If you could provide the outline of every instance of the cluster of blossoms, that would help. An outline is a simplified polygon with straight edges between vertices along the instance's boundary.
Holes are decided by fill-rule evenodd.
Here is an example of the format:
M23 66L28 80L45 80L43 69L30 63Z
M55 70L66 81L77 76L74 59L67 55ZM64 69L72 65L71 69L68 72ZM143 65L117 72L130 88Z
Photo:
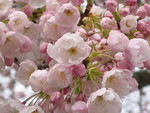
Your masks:
M150 48L149 44L150 34L150 5L145 4L136 10L137 2L136 0L127 0L125 4L121 4L114 0L108 0L104 3L106 8L102 8L93 4L94 0L87 0L87 7L82 6L83 0L0 0L0 69L4 70L6 65L12 67L17 64L16 80L25 85L30 85L36 93L21 103L20 101L15 100L11 100L6 104L0 107L0 111L4 113L11 113L15 112L24 113L99 113L121 113L122 99L130 93L138 88L138 83L133 77L134 67L145 68L150 71Z

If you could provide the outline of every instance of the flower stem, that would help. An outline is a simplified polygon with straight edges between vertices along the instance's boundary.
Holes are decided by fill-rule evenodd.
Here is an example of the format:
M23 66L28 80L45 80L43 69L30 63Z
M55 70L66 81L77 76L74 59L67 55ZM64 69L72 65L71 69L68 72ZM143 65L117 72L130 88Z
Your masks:
M84 13L81 14L81 16L80 20L78 24L79 26L83 24L83 22L82 22L84 18L84 17L88 17L89 12L90 12L93 5L93 0L87 0L87 5Z

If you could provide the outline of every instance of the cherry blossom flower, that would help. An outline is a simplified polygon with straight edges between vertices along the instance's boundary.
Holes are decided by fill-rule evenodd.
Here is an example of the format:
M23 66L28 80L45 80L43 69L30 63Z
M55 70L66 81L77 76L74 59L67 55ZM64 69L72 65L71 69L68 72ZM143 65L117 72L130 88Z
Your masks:
M64 67L66 66L61 64L57 64L53 66L50 70L48 74L47 80L47 84L48 83L46 88L43 90L47 93L51 93L55 91L57 91L63 88L65 88L70 85L71 81L72 81L73 77L69 70L66 69L68 68Z
M23 84L28 85L29 83L29 78L34 71L37 70L37 67L35 63L29 60L26 60L20 63L20 67L19 67L17 72L16 75L16 79Z
M0 8L1 6L0 11L0 16L3 16L4 15L12 8L13 2L12 0L1 0L0 3Z
M58 23L58 25L66 27L70 27L76 25L78 22L80 18L80 14L77 8L70 4L63 4L59 9L57 13L55 15L56 19L56 23Z
M131 30L132 30L136 29L137 25L137 22L138 16L128 15L127 16L122 18L120 22L120 27L122 28L120 28L123 33L129 34Z
M133 74L128 70L114 69L110 70L112 71L105 72L104 77L103 75L102 86L108 88L112 88L115 92L116 93L122 98L125 96L126 96L132 91L136 89L137 89L138 84L134 78L132 78ZM130 84L131 83L133 84Z
M108 47L115 51L119 52L123 51L127 48L129 41L128 37L122 33L116 30L111 30L108 37L107 41Z
M47 85L46 81L48 76L48 71L44 70L38 70L34 71L31 75L29 79L29 82L34 92L35 91L41 91L43 89L45 89L43 88Z
M89 98L87 103L88 109L88 113L112 113L110 112L116 113L120 113L121 111L121 107L122 103L120 98L119 97L114 91L110 90L106 90L106 88L104 88L97 90L98 91L92 93Z
M65 33L67 34L65 34L58 40L57 41L55 44L56 45L53 45L49 43L47 50L48 55L52 58L56 60L56 61L60 63L73 64L78 64L82 62L85 58L87 58L90 52L90 47L87 45L86 44L81 37L75 34Z
M21 33L24 29L29 27L30 26L30 22L27 17L27 15L23 12L19 11L15 11L11 14L10 14L8 18L9 18L9 22L8 23L10 27L12 30L20 32L21 30Z
M46 5L46 0L29 0L29 5L34 8L36 9L37 8L41 8Z

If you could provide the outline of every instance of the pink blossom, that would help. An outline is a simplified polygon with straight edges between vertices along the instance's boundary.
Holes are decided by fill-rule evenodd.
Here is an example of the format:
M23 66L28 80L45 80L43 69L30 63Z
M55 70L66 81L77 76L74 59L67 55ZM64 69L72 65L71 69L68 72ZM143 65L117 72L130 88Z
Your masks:
M117 52L119 53L116 53L114 57L115 57L115 60L120 61L118 60L123 60L124 58L123 53L121 52Z
M51 19L49 18L53 16L53 14L50 10L49 13L47 10L47 12L43 14L40 18L39 26L42 30L44 26L48 19Z
M43 42L40 44L40 48L39 48L41 53L47 53L47 49L48 43L47 42Z
M78 101L74 103L71 108L72 108L73 113L88 113L88 111L86 103L83 101Z
M78 22L80 18L80 14L77 8L75 7L71 4L63 4L59 9L55 16L56 18L56 23L58 23L58 25L66 27L70 27L76 25L77 25Z
M101 27L104 29L114 29L114 31L117 27L117 23L115 19L113 19L115 18L111 19L107 17L106 17L102 18L102 20L100 22Z
M19 38L20 38L22 37L18 37L18 34L20 33L11 32L11 31L7 33L6 36L6 40L4 44L1 49L2 51L3 56L8 58L12 58L16 57L19 53L21 45ZM22 35L21 33L20 35Z
M99 29L93 29L95 30L89 31L87 35L89 35L88 39L90 40L94 40L99 42L101 40L101 36L100 31Z
M25 13L29 18L32 14L32 13L34 10L31 6L27 5L24 7L24 11Z
M47 84L46 82L48 75L48 71L46 70L38 70L34 71L31 75L29 79L30 86L32 87L32 90L38 92L36 91L40 91L44 89Z
M6 67L7 66L12 66L14 62L14 58L8 58L4 57Z
M86 71L85 65L81 64L77 64L79 65L74 65L69 67L69 68L71 71L72 75L77 77L81 77L85 75Z
M69 0L57 0L58 2L59 3L64 4L69 2Z
M0 16L3 16L12 8L13 2L12 0L1 0L0 3L1 8L0 9Z
M52 58L56 60L56 61L60 63L73 64L77 64L81 63L84 59L88 57L90 52L91 48L87 45L86 44L81 37L75 34L65 33L67 34L65 34L58 40L57 41L55 44L56 45L53 45L49 43L47 50L48 55Z
M61 6L60 2L59 4L57 0L46 0L46 9L49 13L50 12L56 13L60 7Z
M6 35L2 28L0 28L0 47L2 47L6 40ZM3 27L2 25L1 27Z
M53 15L45 24L43 28L44 40L45 38L45 40L50 42L52 40L58 40L62 35L68 31L69 31L72 29L69 27L70 28L66 27L68 28L60 26L59 26L55 20L55 18Z
M30 25L30 21L28 19L26 14L20 11L15 11L11 14L10 14L8 18L9 18L9 22L8 23L10 27L12 30L20 32L21 30L21 33L24 29L29 27Z
M134 66L141 67L145 66L144 65L143 63L149 59L150 55L150 47L147 41L146 40L137 38L138 39L132 39L130 40L128 45L126 53L127 52L129 53L127 53L129 57L129 58Z
M78 6L79 6L85 1L83 0L72 0L73 4L77 5Z
M105 12L105 10L97 6L93 5L91 10L90 13L93 13L97 15L103 15Z
M79 28L78 31L77 31L74 33L80 36L85 40L87 40L88 37L87 34L86 30L82 28Z
M58 107L62 107L64 103L64 99L62 94L59 92L56 92L52 93L52 94L49 101L58 106Z
M116 30L111 30L109 34L109 36L107 40L108 47L117 52L120 52L125 50L126 49L129 42L129 40L127 36L120 32Z
M127 0L127 3L126 1L127 5L132 6L133 6L137 4L137 0Z
M145 8L143 7L145 6L140 6L142 7L138 8L136 13L139 17L144 18L147 16L147 12Z
M121 31L124 33L129 34L131 30L132 30L136 29L137 25L137 22L138 16L128 15L127 16L122 18L120 22Z
M29 78L34 71L37 70L37 66L36 65L33 61L27 60L24 61L20 63L20 67L18 69L16 73L16 80L22 83L23 84L28 85L29 83Z
M117 6L117 2L114 0L107 0L106 3L106 7L111 13L112 11L112 13L116 11Z
M150 16L150 5L148 4L144 4L144 7L147 12L147 16Z
M20 46L21 44L20 48L20 52L28 52L32 50L32 41L31 41L29 37L28 39L28 37L24 35L24 37L23 35L21 39L21 35L20 36L21 40L20 38ZM18 35L19 35L19 34L18 33Z
M36 9L37 8L41 8L46 5L46 0L29 0L29 5L34 8Z
M44 112L40 106L34 105L36 106L29 106L21 110L19 113L35 113L33 112L40 113L44 113Z
M4 104L0 106L0 112L3 113L16 113L20 112L24 107L25 109L25 105L23 105L20 101L12 99L10 99L8 103L4 103Z
M9 31L6 35L6 40L2 48L2 52L3 56L7 57L8 58L13 58L17 56L17 54L18 56L20 52L28 52L32 50L32 44L31 40L27 37L20 33L18 33L10 31L10 33Z
M138 84L134 78L132 78L133 74L128 70L114 69L110 70L112 71L105 72L104 77L103 75L102 86L108 88L112 88L122 99L125 95L126 96L132 91L136 89L137 89ZM133 83L135 85L132 85ZM132 84L130 84L131 82Z
M97 90L98 91L92 93L89 98L87 103L88 109L88 113L119 113L121 112L121 108L122 104L121 99L119 97L114 91L110 90L106 90L106 88L104 88Z
M137 29L145 36L149 36L150 34L150 21L145 20L142 20L138 21Z
M35 24L31 22L29 27L24 29L23 34L30 38L32 41L35 40L36 40L41 38L41 31L38 24Z
M130 10L129 7L125 7L120 9L120 14L123 16L128 16L126 15L130 14Z
M130 57L129 53L126 52L124 56L124 53L123 56L124 58L118 61L117 64L117 68L121 69L125 69L129 70L133 72L135 67L132 63L131 59L130 61Z
M49 94L53 92L57 91L63 88L65 88L70 85L71 81L72 81L73 77L69 70L65 67L66 66L61 64L57 64L53 66L50 70L48 74L47 82L47 84L48 82L47 87L45 87L44 91Z

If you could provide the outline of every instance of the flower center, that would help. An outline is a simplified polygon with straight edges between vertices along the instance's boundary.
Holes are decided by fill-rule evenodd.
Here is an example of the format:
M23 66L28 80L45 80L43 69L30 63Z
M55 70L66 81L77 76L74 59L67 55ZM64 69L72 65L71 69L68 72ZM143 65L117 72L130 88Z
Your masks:
M72 12L70 10L66 9L65 8L64 13L68 16L72 15Z
M76 48L74 47L70 48L68 51L69 55L75 55L77 52Z

